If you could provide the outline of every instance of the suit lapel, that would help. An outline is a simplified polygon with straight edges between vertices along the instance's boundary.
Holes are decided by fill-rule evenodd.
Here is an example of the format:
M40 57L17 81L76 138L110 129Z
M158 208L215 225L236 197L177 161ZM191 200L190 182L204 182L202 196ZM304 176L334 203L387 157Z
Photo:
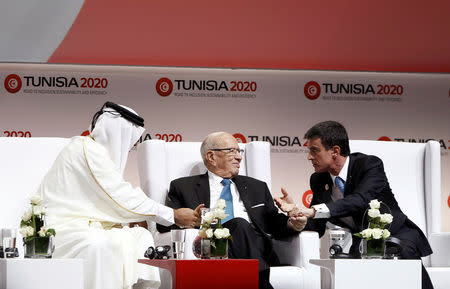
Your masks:
M209 185L208 172L204 174L199 176L198 180L195 187L195 191L197 199L199 204L204 203L205 207L209 208L210 206L210 190Z
M255 201L254 198L252 201L252 197L255 194L249 193L248 185L245 179L239 176L236 176L236 177L232 179L235 184L238 191L238 193L241 199L249 217L252 223L263 236L267 237L267 235L259 224L262 220L258 220L256 216L254 214L252 209L251 208L252 204L253 206Z
M350 161L349 159L349 164L348 168L347 177L345 185L345 190L344 195L348 194L352 194L353 190L351 189L353 185L353 175L355 171L354 168L355 160L355 156L351 154L350 156L349 154Z
M245 208L246 208L247 212L250 212L250 202L249 198L250 196L248 193L248 187L244 179L239 177L240 176L237 176L232 179L232 180L236 185L239 195L243 203Z
M354 175L357 171L354 166L355 166L355 161L356 157L354 154L350 154L349 157L349 163L346 182L345 185L345 191L344 196L350 195L353 194L354 179ZM350 216L353 221L355 228L350 228L353 230L357 230L361 227L361 223L357 215L352 215Z
M327 174L324 174L325 178L324 186L322 189L324 192L323 197L324 195L324 200L320 203L327 203L332 201L331 195L332 195L333 182L331 177L329 173L325 173Z

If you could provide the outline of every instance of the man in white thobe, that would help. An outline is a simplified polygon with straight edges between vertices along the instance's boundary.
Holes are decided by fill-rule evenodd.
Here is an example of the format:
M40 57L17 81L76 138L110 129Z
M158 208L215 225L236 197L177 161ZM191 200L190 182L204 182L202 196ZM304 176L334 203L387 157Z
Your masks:
M139 227L130 228L121 224L133 222L152 221L165 225L178 224L185 227L199 226L199 208L195 210L185 208L174 210L150 199L146 195L139 187L134 188L122 177L129 151L138 140L144 131L143 120L131 109L107 102L95 116L91 126L91 136L74 136L68 145L62 150L42 182L38 191L43 198L47 208L46 225L56 230L54 258L81 258L85 260L84 267L85 289L114 289L131 288L137 281L143 287L158 287L160 282L157 268L138 263L137 259L142 258L147 248L154 245L152 235L146 229Z

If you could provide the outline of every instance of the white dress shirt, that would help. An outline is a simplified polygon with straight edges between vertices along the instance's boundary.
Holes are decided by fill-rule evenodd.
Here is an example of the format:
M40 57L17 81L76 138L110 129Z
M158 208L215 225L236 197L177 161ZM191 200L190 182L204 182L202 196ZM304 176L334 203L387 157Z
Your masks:
M224 179L208 170L208 174L210 191L210 205L211 209L215 208L222 192L224 185L220 182ZM239 217L243 218L249 222L250 222L250 219L240 196L235 183L230 179L231 183L230 185L230 189L233 201L233 213L235 218Z
M323 203L320 204L311 206L316 210L316 212L314 218L328 218L331 216L329 208ZM330 173L333 183L332 191L332 195L331 197L333 201L335 201L344 197L342 192L341 191L336 185L334 181L337 176L335 176ZM349 162L349 157L346 157L346 160L343 167L339 173L339 177L345 182L346 182L348 170Z

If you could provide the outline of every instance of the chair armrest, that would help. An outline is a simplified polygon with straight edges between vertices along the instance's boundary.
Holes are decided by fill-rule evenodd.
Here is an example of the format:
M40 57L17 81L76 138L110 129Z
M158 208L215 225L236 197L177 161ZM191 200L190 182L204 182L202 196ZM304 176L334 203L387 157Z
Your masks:
M281 264L285 264L293 266L301 267L305 267L305 268L313 266L309 262L310 259L320 259L319 246L320 246L319 237L317 232L307 231L302 231L300 234L280 239L274 240L273 245L274 249L278 256L280 260Z
M428 237L429 241L434 253L430 256L431 258L431 267L450 267L450 232L443 232L439 233L433 233Z

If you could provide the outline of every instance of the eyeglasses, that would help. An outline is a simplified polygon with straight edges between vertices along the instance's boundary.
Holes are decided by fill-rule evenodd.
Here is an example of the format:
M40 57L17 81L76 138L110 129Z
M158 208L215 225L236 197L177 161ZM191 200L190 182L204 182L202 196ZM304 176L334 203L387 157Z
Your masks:
M214 151L222 151L226 153L227 154L236 154L234 155L241 154L241 156L244 152L244 150L239 148L214 148L209 150Z
M169 245L165 245L163 246L158 246L155 248L151 246L148 248L144 254L144 257L151 259L170 259L169 252L171 248Z

